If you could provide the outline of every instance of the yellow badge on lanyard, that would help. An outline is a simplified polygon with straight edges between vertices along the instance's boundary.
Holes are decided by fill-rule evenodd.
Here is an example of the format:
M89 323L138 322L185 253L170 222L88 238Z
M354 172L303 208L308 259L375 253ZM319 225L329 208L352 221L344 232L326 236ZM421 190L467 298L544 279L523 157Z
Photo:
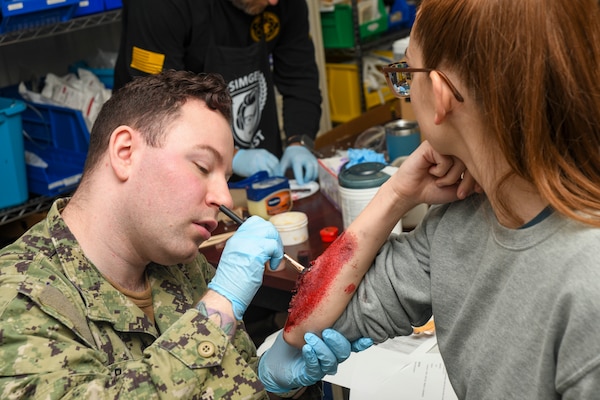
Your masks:
M132 52L132 59L130 67L146 73L152 74L156 74L160 73L163 69L165 59L165 55L159 53L153 52L139 48L134 46Z
M251 27L251 36L254 41L257 42L261 40L263 36L267 42L271 41L279 34L280 30L280 22L279 17L275 14L271 12L265 12L261 15L257 16L252 22ZM262 26L260 25L262 20Z

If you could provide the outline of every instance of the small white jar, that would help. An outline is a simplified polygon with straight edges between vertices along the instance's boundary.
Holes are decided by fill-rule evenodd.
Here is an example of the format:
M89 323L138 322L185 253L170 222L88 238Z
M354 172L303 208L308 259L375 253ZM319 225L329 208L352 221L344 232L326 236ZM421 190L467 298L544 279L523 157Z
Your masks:
M291 211L278 214L272 216L269 220L277 229L280 235L284 246L289 246L298 244L308 240L308 219L306 214L298 211Z

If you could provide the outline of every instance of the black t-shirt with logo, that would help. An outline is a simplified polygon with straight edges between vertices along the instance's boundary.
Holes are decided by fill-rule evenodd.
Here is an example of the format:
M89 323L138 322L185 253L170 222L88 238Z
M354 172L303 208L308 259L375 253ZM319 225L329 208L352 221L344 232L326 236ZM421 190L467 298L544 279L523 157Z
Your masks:
M288 136L306 134L314 138L319 127L321 96L318 84L318 72L314 56L314 47L309 33L307 4L305 0L285 0L267 8L261 15L251 16L238 9L227 0L123 0L121 43L115 71L115 91L136 76L159 72L163 69L189 70L196 72L220 72L228 82L233 100L233 129L236 146L240 148L265 148L280 157L282 148L276 113L273 85L281 93L283 101L283 128Z

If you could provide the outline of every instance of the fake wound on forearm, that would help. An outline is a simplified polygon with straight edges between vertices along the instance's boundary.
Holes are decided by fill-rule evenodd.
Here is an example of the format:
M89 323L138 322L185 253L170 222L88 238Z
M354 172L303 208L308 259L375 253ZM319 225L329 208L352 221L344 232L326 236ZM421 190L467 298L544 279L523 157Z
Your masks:
M321 256L311 263L310 267L301 274L297 283L296 292L291 300L288 317L284 329L284 339L293 346L300 347L304 344L303 333L310 332L320 334L323 329L330 327L341 314L355 291L356 287L362 276L357 270L353 257L357 244L357 239L353 234L342 233Z

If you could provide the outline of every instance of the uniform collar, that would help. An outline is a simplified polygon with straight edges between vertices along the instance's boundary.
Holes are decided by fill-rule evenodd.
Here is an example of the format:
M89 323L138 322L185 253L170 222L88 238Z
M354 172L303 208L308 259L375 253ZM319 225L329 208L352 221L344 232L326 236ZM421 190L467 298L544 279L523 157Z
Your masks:
M70 199L59 199L52 206L48 213L47 227L59 261L66 276L78 290L85 303L88 318L97 321L104 321L112 324L116 330L126 332L146 332L156 337L160 335L154 325L140 309L124 295L111 285L85 255L79 244L65 223L60 214ZM153 300L157 322L161 315L172 315L170 311L182 314L189 306L175 305L171 302L165 305L155 296L161 296L156 289L178 292L177 284L161 285L162 280L168 278L162 270L168 267L156 266L159 268L149 267L150 282L153 287ZM173 309L158 312L157 304ZM183 304L193 303L193 301L184 296ZM171 297L182 297L180 293L172 293ZM154 287L160 284L161 288Z

